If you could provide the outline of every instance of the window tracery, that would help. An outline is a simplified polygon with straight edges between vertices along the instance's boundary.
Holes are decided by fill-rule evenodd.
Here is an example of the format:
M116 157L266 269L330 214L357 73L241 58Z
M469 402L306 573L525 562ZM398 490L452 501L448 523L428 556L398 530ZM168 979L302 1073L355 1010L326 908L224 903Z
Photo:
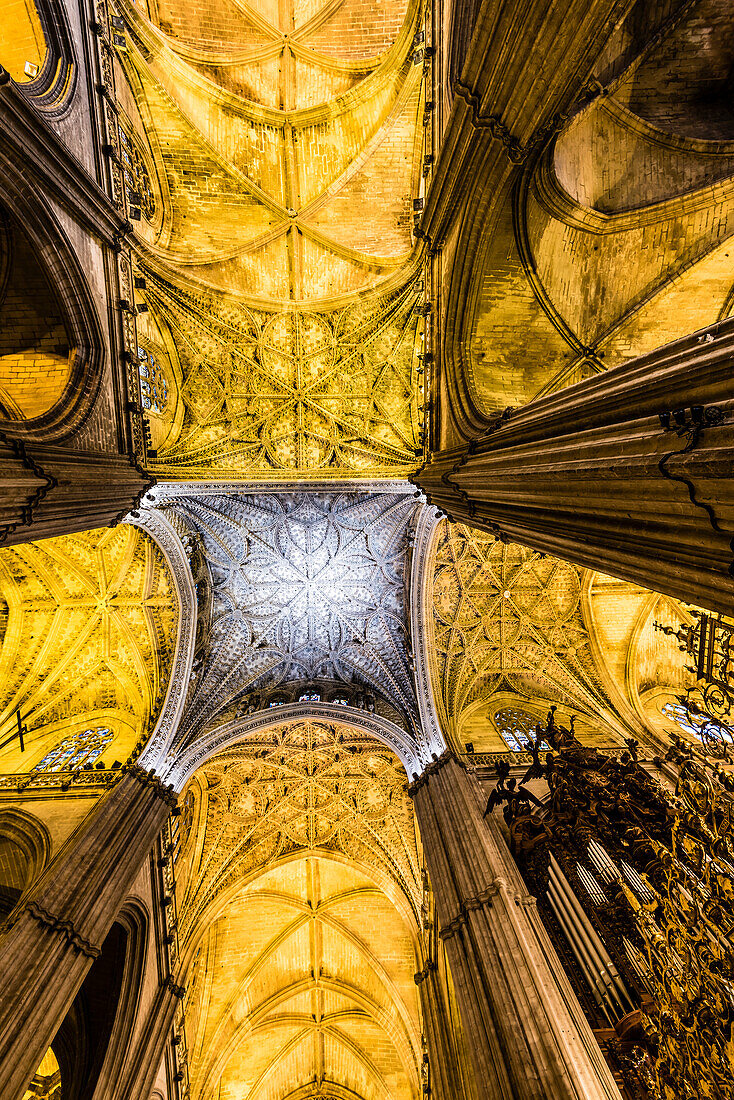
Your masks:
M31 771L61 771L78 770L87 765L93 764L112 740L114 735L109 729L101 727L87 729L72 737L66 738L57 744Z
M668 702L662 708L662 714L676 722L683 732L703 743L716 742L723 745L734 745L734 735L730 729L706 714L693 712L683 703L678 702L674 703Z
M122 167L128 205L128 216L135 221L140 220L141 213L149 223L155 216L156 204L148 170L142 153L134 137L128 133L120 123L118 129Z
M494 723L503 739L512 751L521 752L526 751L530 742L535 740L535 729L539 721L524 710L514 707L506 707L498 710L494 715ZM549 746L543 741L541 747L545 751L549 751Z
M168 401L169 385L166 371L161 361L150 351L139 345L138 350L138 369L140 381L142 403L144 408L160 415L165 412Z

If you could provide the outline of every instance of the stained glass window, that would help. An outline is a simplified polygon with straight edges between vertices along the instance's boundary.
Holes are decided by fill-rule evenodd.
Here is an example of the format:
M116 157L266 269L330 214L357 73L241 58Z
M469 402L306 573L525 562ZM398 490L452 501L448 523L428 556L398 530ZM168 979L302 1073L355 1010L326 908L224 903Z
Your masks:
M299 702L311 702L309 701L319 702L321 701L321 697L320 693L312 692L306 692L299 697Z
M138 367L140 379L141 395L143 407L156 413L161 414L166 410L169 388L165 370L153 353L142 347L138 347Z
M88 729L77 735L63 740L42 759L32 770L37 771L62 771L77 770L88 764L92 764L102 753L107 744L113 739L113 733L108 729L99 727L95 729Z
M123 127L119 125L120 154L125 186L128 202L128 213L131 219L139 222L141 214L150 222L155 214L155 198L144 157L136 141Z
M535 741L535 730L539 720L526 711L513 707L506 707L497 711L494 716L494 722L500 734L510 749L517 752L526 751L531 739ZM544 741L540 747L545 751L549 751L549 747Z
M715 741L725 744L731 744L734 738L730 729L705 714L696 714L689 711L685 704L668 702L662 708L662 713L667 717L675 721L684 732L700 741Z

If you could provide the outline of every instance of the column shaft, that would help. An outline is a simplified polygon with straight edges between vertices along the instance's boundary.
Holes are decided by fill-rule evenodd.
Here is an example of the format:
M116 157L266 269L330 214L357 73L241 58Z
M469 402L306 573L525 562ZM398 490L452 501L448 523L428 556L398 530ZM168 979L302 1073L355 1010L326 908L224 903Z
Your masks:
M734 355L734 320L728 320L500 417L489 431L461 448L433 453L415 480L451 516L533 548L723 612L734 613L734 389L731 378ZM659 414L680 410L680 432L674 415L664 431Z
M494 818L482 819L481 792L476 781L448 751L413 787L415 806L428 870L464 1030L468 1057L473 1065L477 1095L482 1100L619 1100L618 1090L562 970L508 850L498 822Z
M170 978L161 985L151 1006L146 1021L135 1048L131 1051L122 1078L109 1100L148 1100L170 1036L179 999L184 996L184 990Z
M427 967L420 977L419 988L429 1063L431 1100L465 1100L461 1073L448 1010L437 967L433 964Z
M171 808L173 796L154 778L136 767L126 771L59 851L0 941L0 1095L5 1100L19 1100L63 1020L105 938Z

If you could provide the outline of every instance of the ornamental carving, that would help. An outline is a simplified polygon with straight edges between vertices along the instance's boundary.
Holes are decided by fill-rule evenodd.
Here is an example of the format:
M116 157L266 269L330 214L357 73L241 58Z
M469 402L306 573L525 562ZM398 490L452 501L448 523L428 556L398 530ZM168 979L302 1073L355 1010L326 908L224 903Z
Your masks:
M7 548L0 552L0 741L10 740L1 751L0 772L29 771L62 741L92 727L102 727L114 734L106 754L124 761L151 726L164 702L174 659L178 622L178 609L173 577L163 554L151 537L133 526L124 525ZM12 739L19 708L25 729L25 751L21 752L18 738Z
M433 638L435 643L433 681L438 705L447 729L457 734L464 714L478 701L487 699L500 690L525 698L560 699L573 707L609 705L592 657L589 635L581 611L581 568L513 544L503 544L488 534L444 519L437 531L431 594Z
M181 367L180 410L171 433L158 449L156 469L173 476L206 479L224 473L233 478L287 478L306 473L320 477L401 476L415 469L421 445L418 409L421 390L417 353L422 322L417 311L418 297L416 282L328 313L304 312L270 313L222 301L213 295L183 292L148 274L146 295L170 330Z
M417 707L413 688L406 623L406 558L409 526L418 505L406 494L328 493L173 496L168 508L196 534L211 575L211 623L208 645L179 734L179 741L190 740L247 690L262 691L286 682L325 679L369 689L396 710L409 730L418 730Z
M415 825L405 772L391 750L360 731L332 722L305 719L264 731L261 736L233 746L204 764L197 774L201 787L202 813L206 815L206 832L202 850L187 857L195 862L189 872L193 885L181 908L184 937L228 886L298 851L337 852L391 877L405 894L418 915L422 899L422 882L416 847Z

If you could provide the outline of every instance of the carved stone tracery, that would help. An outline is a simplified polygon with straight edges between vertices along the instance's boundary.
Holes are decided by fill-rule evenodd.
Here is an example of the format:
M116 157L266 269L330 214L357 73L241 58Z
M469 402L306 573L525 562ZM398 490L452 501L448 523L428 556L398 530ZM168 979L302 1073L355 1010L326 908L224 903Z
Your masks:
M248 688L256 690L290 681L323 678L361 685L385 699L408 730L417 731L418 725L406 627L405 562L408 529L416 504L404 494L284 494L261 495L172 497L171 509L200 536L202 550L212 576L212 608L209 647L194 693L184 717L179 739L190 739Z

